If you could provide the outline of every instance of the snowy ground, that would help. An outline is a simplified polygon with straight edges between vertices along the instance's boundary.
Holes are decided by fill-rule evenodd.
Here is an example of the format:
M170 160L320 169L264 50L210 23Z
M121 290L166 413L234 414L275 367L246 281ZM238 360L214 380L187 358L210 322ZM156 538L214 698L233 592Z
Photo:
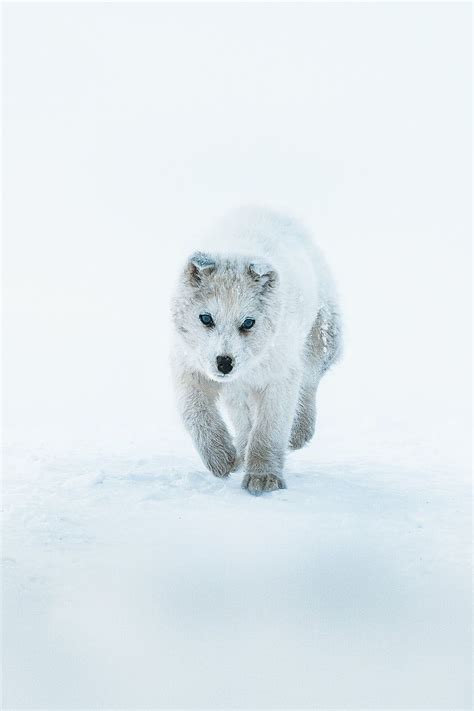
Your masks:
M28 453L11 447L5 488L4 565L4 708L240 708L470 708L470 498L467 473L463 481L459 468L427 455L411 443L384 441L379 430L375 459L365 460L346 444L341 450L335 434L322 426L319 445L289 457L287 490L255 499L239 488L239 473L224 482L207 473L182 437L156 443L149 449L131 443L120 452L84 452L84 448L60 454L41 447Z
M471 75L470 5L459 3L10 3L4 5L4 282L3 650L3 705L4 709L225 708L470 709L471 573L470 403ZM229 207L255 202L293 212L311 228L334 270L342 298L346 338L345 358L320 385L318 434L309 448L288 457L287 489L255 499L240 489L240 472L223 483L204 470L176 416L168 366L170 290L179 260L198 247L199 231Z

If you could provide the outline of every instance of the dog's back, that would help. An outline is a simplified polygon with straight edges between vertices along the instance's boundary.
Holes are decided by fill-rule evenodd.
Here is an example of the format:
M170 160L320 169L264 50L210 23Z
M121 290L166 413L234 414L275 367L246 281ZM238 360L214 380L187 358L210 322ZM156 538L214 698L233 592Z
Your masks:
M299 316L306 315L304 329L324 306L336 311L338 299L333 279L325 258L303 225L293 218L275 211L260 207L246 206L232 211L217 223L207 240L211 251L234 255L251 256L272 264L280 275L286 293L287 307L291 310L297 309Z

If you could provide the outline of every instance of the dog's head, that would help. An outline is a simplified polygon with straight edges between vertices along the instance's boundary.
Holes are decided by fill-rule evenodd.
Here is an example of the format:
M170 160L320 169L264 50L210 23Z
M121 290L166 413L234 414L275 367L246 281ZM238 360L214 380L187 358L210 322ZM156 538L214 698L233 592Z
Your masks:
M181 275L173 303L173 321L183 347L197 368L213 380L223 382L243 376L254 364L258 363L272 343L278 324L280 312L279 278L275 269L268 263L255 259L240 256L228 257L196 252L189 259Z

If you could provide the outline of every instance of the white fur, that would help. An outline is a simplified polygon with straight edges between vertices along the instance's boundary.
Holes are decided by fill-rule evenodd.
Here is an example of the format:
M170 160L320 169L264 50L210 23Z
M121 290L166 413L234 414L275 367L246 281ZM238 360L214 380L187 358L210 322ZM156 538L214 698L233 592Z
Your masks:
M308 442L314 430L316 389L322 374L339 355L341 339L337 298L332 278L324 258L304 229L292 219L263 209L245 208L233 212L217 224L210 234L197 245L200 252L189 258L180 277L173 303L173 314L176 334L172 356L179 405L184 420L206 465L217 475L224 476L242 463L247 471L242 485L255 494L285 486L282 474L285 452L288 446L296 448ZM218 355L229 355L235 367L224 376L215 365ZM226 406L235 430L233 441L219 413L220 405ZM255 319L255 326L247 333L238 328L247 316ZM210 313L215 324L209 329L200 322L199 313Z

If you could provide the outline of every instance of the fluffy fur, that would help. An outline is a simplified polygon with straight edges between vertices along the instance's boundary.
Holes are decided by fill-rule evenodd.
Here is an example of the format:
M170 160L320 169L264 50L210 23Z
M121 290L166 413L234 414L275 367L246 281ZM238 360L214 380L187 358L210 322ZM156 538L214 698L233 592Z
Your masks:
M242 485L253 495L286 487L282 472L287 448L297 449L308 443L314 433L316 417L316 391L322 375L339 356L341 349L341 332L339 312L334 284L324 258L301 226L290 218L263 209L247 208L233 212L219 223L210 235L187 260L180 275L172 306L175 336L172 357L178 404L183 420L205 464L215 476L223 477L243 465L245 473ZM233 365L231 372L224 374L218 370L217 356L229 356ZM232 437L221 414L222 406L227 412L234 432ZM201 313L212 316L212 326L206 326L200 320ZM246 331L241 325L248 317L255 320L253 327Z

